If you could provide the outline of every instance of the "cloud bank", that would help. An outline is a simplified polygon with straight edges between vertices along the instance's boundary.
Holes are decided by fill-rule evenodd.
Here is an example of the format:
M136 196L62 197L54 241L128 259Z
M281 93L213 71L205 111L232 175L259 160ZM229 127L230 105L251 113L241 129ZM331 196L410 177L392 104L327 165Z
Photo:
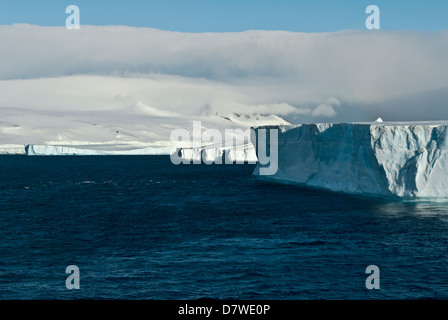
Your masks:
M299 33L276 31L251 31L236 33L213 33L193 34L120 26L82 26L80 30L68 30L64 27L44 27L25 25L0 26L0 107L48 110L104 110L130 108L156 113L195 115L206 109L219 112L260 113L276 113L298 122L325 121L362 121L373 120L380 116L385 120L413 120L448 119L447 91L448 85L448 59L448 31L429 33L406 31L378 31L357 30L328 33ZM431 97L431 108L425 112L425 98Z

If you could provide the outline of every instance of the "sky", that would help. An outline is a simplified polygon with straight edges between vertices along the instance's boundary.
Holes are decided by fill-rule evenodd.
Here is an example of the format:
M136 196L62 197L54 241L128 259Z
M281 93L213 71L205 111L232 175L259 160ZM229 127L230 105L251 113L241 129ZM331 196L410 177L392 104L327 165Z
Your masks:
M381 116L384 120L448 120L448 30L446 14L448 7L447 1L366 1L362 0L322 1L263 1L228 0L188 1L169 0L161 1L47 1L0 1L0 107L63 112L135 108L144 105L160 113L196 115L204 111L251 113L275 113L292 122L327 122L372 121ZM72 3L78 5L81 12L81 30L68 30L65 26L67 15L64 8ZM380 8L381 30L366 30L366 6L374 4Z
M322 0L305 1L301 0L145 0L94 0L75 0L71 1L51 0L44 1L32 0L0 0L0 25L23 23L45 26L64 26L66 17L65 8L70 4L78 5L81 12L81 24L90 25L120 25L155 28L165 30L184 32L234 32L250 30L284 30L298 32L330 32L349 29L364 29L366 16L365 10L368 5L374 4L380 8L381 18L381 29L390 30L414 30L431 31L448 29L448 1L434 0L340 0L336 1Z

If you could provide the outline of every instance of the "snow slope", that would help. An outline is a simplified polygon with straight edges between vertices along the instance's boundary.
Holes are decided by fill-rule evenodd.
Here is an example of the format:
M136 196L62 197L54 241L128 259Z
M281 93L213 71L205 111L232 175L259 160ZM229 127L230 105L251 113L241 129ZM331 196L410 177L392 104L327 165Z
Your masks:
M377 122L370 123L310 124L279 126L278 157L278 169L276 174L262 178L302 184L313 187L352 194L367 195L408 199L423 199L448 198L448 148L447 144L448 122ZM260 163L254 171L254 175L259 175Z
M208 128L218 129L223 135L226 129L240 129L245 130L253 126L280 124L288 124L288 122L273 114L267 115L255 114L247 115L230 113L222 114L183 115L161 110L138 103L134 107L103 110L57 110L10 108L0 108L0 154L19 154L38 155L104 155L127 154L170 154L178 148L193 148L191 143L170 141L170 135L173 130L181 128L187 130L193 139L193 121L200 121L201 127L199 132L203 132ZM233 155L239 155L241 149L243 157L253 146L242 142ZM205 140L199 148L205 148L208 144ZM186 158L189 151L185 150L184 153ZM221 148L217 148L216 152L222 152Z

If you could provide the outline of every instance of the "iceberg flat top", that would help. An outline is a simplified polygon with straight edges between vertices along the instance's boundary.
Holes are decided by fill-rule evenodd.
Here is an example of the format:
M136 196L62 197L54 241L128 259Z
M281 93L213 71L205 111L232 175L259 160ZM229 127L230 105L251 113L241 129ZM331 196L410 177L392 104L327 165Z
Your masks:
M367 122L337 122L331 123L333 122L323 123L312 123L292 124L282 125L282 127L292 128L297 127L304 125L314 125L320 127L326 127L336 125L354 125L377 126L431 126L448 125L448 120L437 120L435 121L385 121L379 122L375 121ZM268 127L273 127L277 125L264 125L257 128Z
M371 125L376 126L410 126L421 125L425 126L440 125L448 125L448 120L438 120L436 121L386 121L378 122L374 121L372 122L352 122L351 124Z

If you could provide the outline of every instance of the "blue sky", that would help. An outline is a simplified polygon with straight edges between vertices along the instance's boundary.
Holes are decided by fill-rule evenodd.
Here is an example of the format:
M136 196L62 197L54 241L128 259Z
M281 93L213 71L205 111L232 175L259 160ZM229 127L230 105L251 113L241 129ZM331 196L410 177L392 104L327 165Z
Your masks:
M0 25L7 25L15 23L23 23L52 26L65 25L65 7L71 4L79 6L81 13L81 24L96 25L124 25L187 32L231 32L257 29L262 30L283 30L303 32L328 32L349 29L364 29L366 16L365 8L372 3L381 9L381 29L390 30L419 30L428 31L448 29L448 1L434 0L419 1L387 0L325 0L304 1L300 0L167 0L119 0L75 0L71 1L51 0L44 1L28 0L0 0Z

